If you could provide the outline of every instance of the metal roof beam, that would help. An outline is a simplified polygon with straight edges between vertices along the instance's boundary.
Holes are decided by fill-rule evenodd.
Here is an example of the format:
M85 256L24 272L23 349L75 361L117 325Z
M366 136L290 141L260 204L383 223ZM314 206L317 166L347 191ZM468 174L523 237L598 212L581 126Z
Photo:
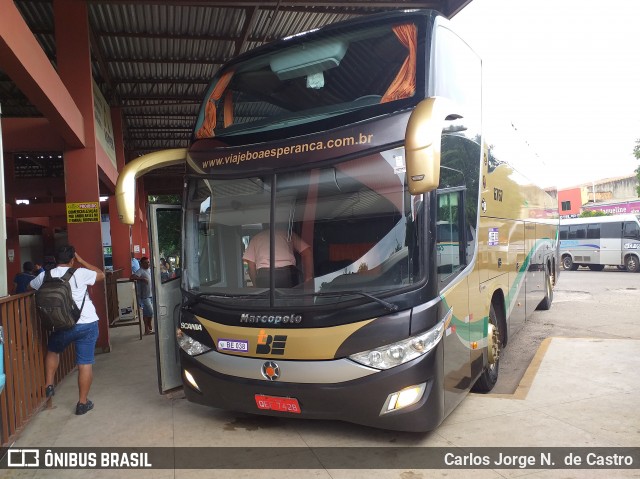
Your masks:
M131 78L113 78L112 81L116 84L122 85L125 84L188 84L208 85L211 81L212 78L201 78L197 79L181 78L139 78L135 79Z
M278 1L250 0L174 0L172 3L179 6L231 8L242 8L257 7L261 9L272 9L297 8L304 7L308 8L321 7L328 7L337 8L343 10L346 8L364 8L369 10L373 8L381 8L398 9L398 2L386 0L381 1L373 0L362 0L345 2L344 0L322 1L316 1L282 0ZM421 0L419 1L406 1L402 3L407 8L436 8L449 3L449 0ZM131 0L86 0L90 4L106 4L115 5L120 4L127 5L131 5ZM137 0L135 4L146 5L166 5L167 2L160 0Z
M246 19L240 36L236 39L235 43L235 47L234 56L239 55L243 50L244 45L246 44L249 38L251 32L254 28L258 18L257 12L259 11L257 7L246 8L245 11Z
M144 58L126 57L124 58L109 58L105 61L112 63L147 63L170 64L209 64L219 66L227 60L220 58L210 59L212 58L190 59L181 59L183 58L175 59L151 58Z

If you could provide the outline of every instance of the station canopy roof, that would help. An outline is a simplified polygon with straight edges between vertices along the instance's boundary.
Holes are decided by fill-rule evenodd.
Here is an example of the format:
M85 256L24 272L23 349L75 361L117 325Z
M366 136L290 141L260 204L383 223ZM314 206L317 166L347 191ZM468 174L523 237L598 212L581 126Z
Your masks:
M110 105L121 107L123 112L125 156L127 160L152 151L188 146L198 109L208 84L221 65L236 56L261 45L296 33L317 28L327 24L377 12L401 9L434 9L451 18L472 0L365 0L361 1L287 0L258 1L236 0L188 0L180 1L144 0L87 0L89 15L93 76ZM15 4L54 67L56 59L53 6L52 0L15 0ZM0 64L0 103L3 117L35 117L42 116L3 71Z

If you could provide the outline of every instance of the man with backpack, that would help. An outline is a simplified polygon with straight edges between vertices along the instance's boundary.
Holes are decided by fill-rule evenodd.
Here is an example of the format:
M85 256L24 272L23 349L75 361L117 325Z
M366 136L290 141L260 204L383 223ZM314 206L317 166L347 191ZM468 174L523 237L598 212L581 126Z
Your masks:
M46 274L50 273L51 278L62 278L70 268L76 268L68 281L70 287L73 300L81 312L76 324L67 329L55 329L51 332L48 343L48 349L45 359L46 396L50 399L55 393L53 382L55 374L59 364L59 356L69 344L74 343L78 368L78 378L79 400L76 406L76 415L82 415L94 408L93 402L88 399L88 394L92 383L93 375L92 366L95 361L94 355L95 347L98 337L98 318L95 307L88 295L87 286L93 285L97 281L104 281L105 275L103 271L82 259L76 252L74 246L62 246L56 253L57 266L39 275L31 281L30 286L36 290L42 287Z

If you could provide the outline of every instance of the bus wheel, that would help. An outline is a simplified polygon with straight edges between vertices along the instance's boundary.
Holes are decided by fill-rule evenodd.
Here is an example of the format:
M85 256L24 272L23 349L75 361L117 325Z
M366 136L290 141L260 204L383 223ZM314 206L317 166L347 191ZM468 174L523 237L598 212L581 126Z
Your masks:
M625 258L625 263L626 269L630 272L636 272L640 271L640 263L635 255L631 254Z
M567 255L562 258L562 260L563 268L566 270L570 270L574 271L578 269L578 265L574 263L571 257L572 256Z
M490 307L487 341L488 341L487 364L482 373L471 389L475 392L490 392L495 385L497 381L499 373L499 359L501 347L501 343L499 321L493 303Z
M545 298L541 301L536 309L539 310L549 310L551 307L553 299L553 288L551 275L546 272L545 277L546 275L545 281L546 285L545 286Z
M603 265L588 265L589 269L592 271L603 271L605 266Z

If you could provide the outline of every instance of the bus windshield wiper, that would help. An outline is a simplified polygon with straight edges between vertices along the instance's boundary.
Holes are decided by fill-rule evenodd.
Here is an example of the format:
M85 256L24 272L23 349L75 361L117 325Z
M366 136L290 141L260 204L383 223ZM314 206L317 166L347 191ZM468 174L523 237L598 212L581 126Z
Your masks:
M185 290L186 295L188 298L186 305L186 307L191 307L196 303L201 300L208 302L208 298L217 298L240 299L264 299L268 290L262 292L257 294L235 294L223 293L205 292L193 293Z
M391 312L395 312L400 308L395 304L391 303L366 292L354 290L346 290L348 291L325 292L313 293L309 296L318 297L339 297L347 295L359 295L369 299L381 305Z

